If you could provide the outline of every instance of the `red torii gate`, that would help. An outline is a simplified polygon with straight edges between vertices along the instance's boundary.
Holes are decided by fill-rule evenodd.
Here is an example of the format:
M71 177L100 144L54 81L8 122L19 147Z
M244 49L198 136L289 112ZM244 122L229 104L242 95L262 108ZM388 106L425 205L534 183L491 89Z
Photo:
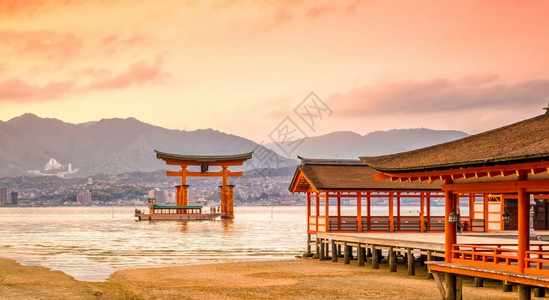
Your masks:
M242 165L247 160L252 158L253 151L247 153L232 155L213 155L209 156L203 155L186 155L167 153L154 150L158 159L164 160L167 165L175 165L181 167L180 171L166 171L167 176L181 176L181 184L176 187L176 206L188 206L188 187L190 186L185 183L188 176L195 177L222 177L221 194L221 208L222 218L234 218L234 212L233 208L234 200L233 191L234 185L228 185L227 177L239 177L243 175L243 171L231 172L228 168L232 166ZM200 172L187 170L187 166L201 166ZM221 167L221 171L210 172L208 167Z

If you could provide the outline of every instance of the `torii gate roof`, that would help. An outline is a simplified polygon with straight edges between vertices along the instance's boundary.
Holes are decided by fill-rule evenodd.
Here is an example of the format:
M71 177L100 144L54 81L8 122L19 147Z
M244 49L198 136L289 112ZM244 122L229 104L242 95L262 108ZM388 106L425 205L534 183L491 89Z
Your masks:
M158 151L159 150L154 150L158 159L164 160L168 165L200 165L207 164L211 166L220 165L241 165L247 160L252 158L253 151L245 153L240 154L226 155L194 155L176 154Z

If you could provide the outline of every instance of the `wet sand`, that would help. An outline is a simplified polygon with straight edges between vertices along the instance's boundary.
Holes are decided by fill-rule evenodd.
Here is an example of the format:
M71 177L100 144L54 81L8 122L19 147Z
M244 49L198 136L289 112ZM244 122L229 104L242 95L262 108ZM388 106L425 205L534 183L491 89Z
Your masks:
M386 263L378 270L372 270L368 264L362 268L352 265L307 259L260 262L245 262L126 270L115 272L107 282L88 282L78 281L59 271L52 271L46 268L22 266L13 260L0 258L0 298L5 299L312 299L329 298L358 299L440 299L434 280L428 279L423 267L416 266L416 276L408 276L404 265L400 265L397 273L389 272ZM472 279L464 279L464 299L517 299L517 292L503 293L500 282L485 281L485 288L475 288Z

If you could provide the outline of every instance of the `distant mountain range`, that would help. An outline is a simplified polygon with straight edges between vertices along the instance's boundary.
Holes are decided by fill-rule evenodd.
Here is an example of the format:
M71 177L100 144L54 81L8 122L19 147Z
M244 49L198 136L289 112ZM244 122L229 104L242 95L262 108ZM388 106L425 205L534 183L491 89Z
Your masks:
M256 156L245 164L244 170L260 168L266 169L285 168L284 174L289 168L298 164L297 155L313 158L355 158L359 156L387 154L415 149L464 137L466 133L458 131L442 131L426 129L408 129L373 132L363 136L353 132L336 132L304 140L298 149L291 153L291 159L286 157L276 144L268 144L264 147L248 139L210 129L190 131L172 130L144 123L133 118L121 119L105 119L95 122L72 124L55 119L41 118L32 114L25 114L5 122L0 122L0 177L32 175L29 170L42 170L52 157L65 169L79 171L66 176L81 177L99 174L118 174L128 172L149 172L166 168L163 161L156 159L153 149L174 153L204 155L231 154L243 153L255 150Z
M293 157L299 156L307 158L350 158L355 159L361 156L372 156L396 153L417 149L466 137L470 135L464 132L452 130L436 130L420 128L422 129L397 129L386 131L377 131L362 135L349 131L334 132L324 135L306 138L298 141L299 147L291 153ZM274 143L271 143L263 145L283 156L288 156Z
M190 131L171 130L141 122L133 118L123 119L104 119L99 121L79 124L70 124L56 119L42 118L32 114L27 114L0 123L0 177L30 175L29 170L43 169L52 157L64 166L71 164L71 168L80 170L68 176L75 177L89 176L96 174L115 174L135 171L148 172L166 168L164 162L157 159L153 150L184 154L207 155L235 154L253 151L273 155L277 167L295 166L298 162L280 156L250 140L210 129ZM246 163L244 169L261 168L270 167L255 157Z

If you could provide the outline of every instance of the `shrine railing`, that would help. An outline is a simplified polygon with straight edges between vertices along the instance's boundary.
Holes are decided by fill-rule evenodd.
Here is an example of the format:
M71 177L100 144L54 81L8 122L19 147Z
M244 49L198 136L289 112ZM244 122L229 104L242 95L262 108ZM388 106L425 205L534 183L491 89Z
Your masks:
M530 250L526 251L525 264L525 273L549 276L549 244L544 244L542 245L531 245Z
M452 248L452 262L462 264L480 267L519 272L518 261L518 248L517 244L454 244ZM549 276L549 244L531 244L524 257L525 265L524 273Z

